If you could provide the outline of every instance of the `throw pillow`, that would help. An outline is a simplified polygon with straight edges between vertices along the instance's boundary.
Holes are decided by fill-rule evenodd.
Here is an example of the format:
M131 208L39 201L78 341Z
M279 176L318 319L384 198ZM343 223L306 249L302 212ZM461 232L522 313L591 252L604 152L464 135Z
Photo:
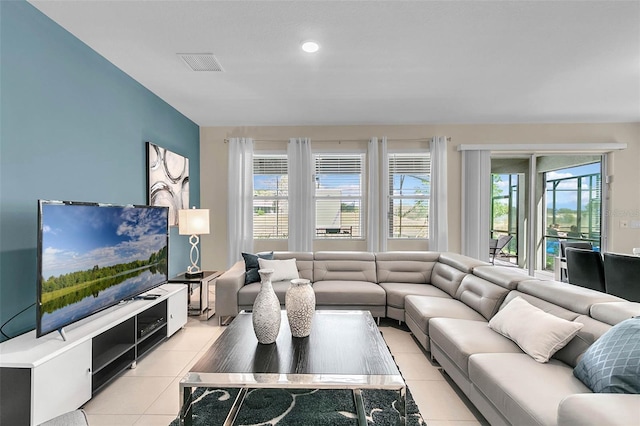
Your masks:
M588 348L574 369L574 375L593 391L597 393L621 393L640 394L640 318L633 318L620 322L605 333Z
M273 269L274 272L271 278L272 282L290 280L299 278L299 275L295 258L282 260L276 260L258 259L260 269Z
M584 325L566 320L545 312L529 303L519 296L512 300L489 321L489 327L518 344L521 349L535 360L542 363L547 362L554 353L566 345L578 332Z
M245 263L245 285L256 282L260 282L260 277L258 273L259 268L260 268L258 260L259 258L268 259L273 259L273 252L269 252L265 253L252 254L248 253L241 253Z

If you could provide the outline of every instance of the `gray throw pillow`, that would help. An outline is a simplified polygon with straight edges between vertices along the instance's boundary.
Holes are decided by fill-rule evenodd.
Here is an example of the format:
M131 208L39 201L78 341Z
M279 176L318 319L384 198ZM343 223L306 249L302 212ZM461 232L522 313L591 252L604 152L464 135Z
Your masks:
M640 393L640 318L630 318L614 326L604 334L589 347L574 369L574 375L594 392L599 393L621 393L636 394Z
M260 277L258 271L260 269L258 259L259 258L270 260L274 259L273 258L273 252L268 252L264 253L253 254L247 253L242 253L245 264L246 275L245 276L245 285L248 284L260 281Z

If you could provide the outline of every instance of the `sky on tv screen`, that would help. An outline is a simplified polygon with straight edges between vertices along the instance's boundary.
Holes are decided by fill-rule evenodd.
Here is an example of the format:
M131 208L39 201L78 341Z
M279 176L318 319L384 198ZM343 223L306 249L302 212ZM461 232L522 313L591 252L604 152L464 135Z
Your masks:
M96 266L103 267L140 260L147 260L154 253L158 251L167 244L167 209L112 206L43 204L42 209L42 276L45 280L51 277L72 272L88 270Z

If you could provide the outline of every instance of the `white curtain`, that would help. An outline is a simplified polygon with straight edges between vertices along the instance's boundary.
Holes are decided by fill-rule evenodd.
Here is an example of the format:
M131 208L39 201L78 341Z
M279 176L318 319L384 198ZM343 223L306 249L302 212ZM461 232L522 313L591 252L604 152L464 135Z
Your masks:
M367 154L368 165L367 196L367 250L371 252L379 251L381 236L379 231L380 211L379 207L380 203L379 149L377 137L373 137L369 140Z
M387 250L387 239L388 219L387 215L388 197L388 177L387 138L383 136L380 140L376 137L372 137L369 142L367 155L368 161L367 221L367 250L373 252L382 252Z
M289 197L288 246L288 251L313 251L313 242L315 231L314 176L315 172L310 139L306 138L291 138L288 145L288 165L289 169L288 192Z
M489 261L489 250L491 183L491 167L490 152L485 150L471 150L462 152L462 227L461 231L462 243L462 254L485 261Z
M254 143L251 138L230 138L229 144L228 199L227 209L228 241L228 263L229 267L242 258L241 252L253 253L253 151Z
M431 191L429 207L429 250L434 251L448 251L448 210L447 205L448 201L447 180L447 138L443 136L439 136L433 138L430 144L431 168Z

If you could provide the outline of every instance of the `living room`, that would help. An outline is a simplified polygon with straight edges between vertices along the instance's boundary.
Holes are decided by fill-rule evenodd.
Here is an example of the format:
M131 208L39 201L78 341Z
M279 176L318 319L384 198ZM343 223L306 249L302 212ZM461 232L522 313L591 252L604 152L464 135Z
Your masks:
M463 88L483 87L479 95L459 98L438 92L420 99L413 91L377 70L381 101L373 94L364 101L377 107L369 115L348 115L360 108L348 100L355 97L348 86L357 82L353 75L307 111L308 117L298 116L305 101L291 102L294 92L312 84L295 80L287 91L280 87L283 97L258 106L252 117L248 104L242 120L243 101L249 104L261 96L240 91L219 102L215 112L198 106L200 94L183 91L173 95L177 99L193 96L181 109L149 88L152 83L135 80L135 70L126 71L83 38L83 26L66 29L37 9L55 12L75 11L88 27L96 27L101 10L82 3L13 1L0 3L2 69L0 230L0 321L7 336L14 337L35 327L37 219L37 200L42 199L131 204L146 204L145 142L150 141L190 159L190 204L211 210L211 234L202 236L202 267L206 270L224 270L229 267L227 218L234 209L227 206L228 138L253 138L260 149L283 152L290 137L308 137L313 148L352 152L351 143L365 145L373 137L384 138L406 150L440 135L450 138L447 144L447 251L463 252L462 146L495 146L524 145L542 153L571 143L579 153L585 146L606 151L606 144L627 145L623 150L608 151L609 214L603 216L603 227L609 228L607 251L629 253L640 244L639 229L621 227L620 220L640 221L640 167L640 79L638 2L564 2L535 9L535 4L526 2L526 11L502 2L491 11L501 17L508 11L520 19L528 11L551 20L524 35L556 34L538 44L525 44L522 50L505 51L495 47L485 52L495 52L489 68L479 69L475 62L449 64L461 74L454 83ZM518 93L518 77L509 79L502 62L520 62L540 74L557 66L542 53L555 45L570 59L544 82L525 81L529 97ZM179 235L177 227L170 227L170 275L178 275L189 263L189 237ZM367 239L316 240L311 250L367 250ZM183 80L204 78L187 70L175 55L186 50L207 51L215 48L203 42L194 45L171 46L176 73ZM430 250L429 240L388 241L392 250ZM553 94L585 72L592 77L559 96L577 103L555 104ZM288 249L286 239L254 241L254 251ZM103 35L105 45L123 36L126 43L135 43L135 36L116 26ZM515 101L494 108L494 96L506 91ZM438 41L447 46L463 46L465 41L443 35ZM420 107L427 98L439 98L443 107ZM290 60L319 68L321 63L304 57ZM564 45L564 24L577 31ZM507 24L491 33L493 40L508 29L517 32ZM405 119L390 119L394 110L404 110ZM318 114L333 111L335 119L323 121ZM428 26L428 21L410 21L405 26ZM600 25L603 16L620 26ZM444 114L454 109L462 114L455 119ZM462 14L468 26L474 21L473 15ZM232 64L220 56L230 76ZM257 50L243 55L263 59ZM613 70L591 69L604 63ZM482 74L498 75L496 79L482 79ZM509 80L506 87L496 86L501 79ZM305 34L295 35L295 47ZM142 7L141 3L131 2L130 7ZM394 99L391 87L400 90ZM391 62L406 58L389 56ZM147 20L161 17L149 13ZM262 14L269 7L257 7Z

